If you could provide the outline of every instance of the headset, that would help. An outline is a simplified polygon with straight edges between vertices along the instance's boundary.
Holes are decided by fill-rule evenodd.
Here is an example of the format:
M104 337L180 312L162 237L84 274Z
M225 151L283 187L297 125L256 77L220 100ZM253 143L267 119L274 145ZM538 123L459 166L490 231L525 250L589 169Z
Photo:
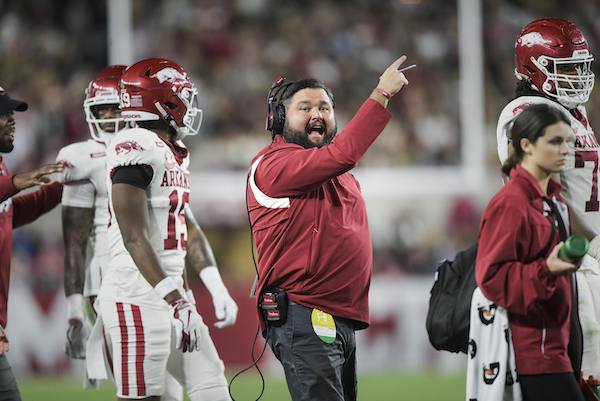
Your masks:
M269 91L267 101L268 110L265 129L272 132L272 139L277 134L282 134L285 123L285 106L280 103L281 96L289 86L293 84L295 81L284 84L285 77L279 76L272 85Z
M272 140L278 134L282 134L284 129L286 116L285 105L281 104L281 98L288 88L290 86L301 81L294 81L284 84L285 79L283 76L279 76L273 83L269 91L267 101L268 110L265 129L272 132ZM333 99L333 95L329 89L323 87L330 99L333 107L335 108L335 102ZM296 88L298 90L306 88L312 88L312 86L301 85L300 87Z

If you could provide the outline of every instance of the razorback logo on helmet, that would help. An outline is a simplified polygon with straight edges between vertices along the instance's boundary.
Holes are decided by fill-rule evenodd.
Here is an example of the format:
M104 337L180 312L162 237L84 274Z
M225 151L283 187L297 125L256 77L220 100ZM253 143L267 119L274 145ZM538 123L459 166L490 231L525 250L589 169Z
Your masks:
M181 81L186 81L186 76L180 72L171 67L167 67L159 71L155 74L151 75L151 77L155 77L161 84L166 81L170 83L175 83Z
M479 316L481 321L484 325L488 325L492 323L493 323L497 306L498 305L492 304L488 306L490 307L483 306L478 308Z
M139 151L143 151L144 150L137 142L133 141L125 141L119 143L115 146L115 150L117 154L125 153L125 154L129 153L133 150Z
M535 45L542 45L542 46L547 44L552 43L552 41L544 39L544 38L540 33L536 32L530 32L518 38L519 43L523 46L532 47Z

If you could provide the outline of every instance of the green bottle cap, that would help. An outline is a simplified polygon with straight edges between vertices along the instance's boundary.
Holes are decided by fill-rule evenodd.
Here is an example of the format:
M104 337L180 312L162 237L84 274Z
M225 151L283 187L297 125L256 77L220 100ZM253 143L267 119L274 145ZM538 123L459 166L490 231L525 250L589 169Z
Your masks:
M587 253L589 245L588 241L585 237L581 235L576 234L571 236L566 240L564 245L559 252L559 258L563 260L575 263L577 262Z

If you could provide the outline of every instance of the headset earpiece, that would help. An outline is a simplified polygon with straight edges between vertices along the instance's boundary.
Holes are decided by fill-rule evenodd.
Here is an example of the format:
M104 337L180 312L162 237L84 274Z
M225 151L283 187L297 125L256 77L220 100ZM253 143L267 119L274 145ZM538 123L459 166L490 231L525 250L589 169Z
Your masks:
M294 82L292 82L284 85L285 77L279 76L274 82L269 92L267 102L268 100L268 111L265 130L273 132L272 133L273 138L277 133L282 133L285 123L285 106L280 104L280 98L286 88Z
M274 113L273 130L277 133L282 133L284 128L286 115L285 106L281 104L278 101L278 103L275 107Z

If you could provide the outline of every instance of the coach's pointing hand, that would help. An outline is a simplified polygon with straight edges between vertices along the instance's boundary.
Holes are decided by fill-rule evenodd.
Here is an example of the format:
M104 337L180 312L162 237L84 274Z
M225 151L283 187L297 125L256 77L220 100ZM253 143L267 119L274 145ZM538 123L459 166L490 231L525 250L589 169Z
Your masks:
M388 101L405 86L409 83L403 72L399 71L407 58L407 56L403 55L388 67L380 77L379 83L372 93L370 97L375 100L379 101L382 105L387 106Z

